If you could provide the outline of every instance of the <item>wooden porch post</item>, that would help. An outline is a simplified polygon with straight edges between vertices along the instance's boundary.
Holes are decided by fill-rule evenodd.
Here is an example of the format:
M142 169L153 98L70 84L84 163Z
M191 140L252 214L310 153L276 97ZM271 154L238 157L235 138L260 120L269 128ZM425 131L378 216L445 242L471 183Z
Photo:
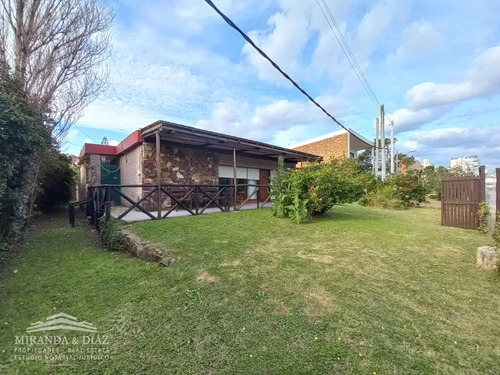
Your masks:
M161 214L161 175L160 154L160 144L161 146L160 137L160 133L158 130L156 133L156 157L157 179L157 193L158 215L158 219L161 219L162 215Z
M237 196L237 176L236 157L236 148L233 148L233 171L234 179L233 183L234 187L233 200L234 198L233 205L233 210L236 211L237 204L236 200Z

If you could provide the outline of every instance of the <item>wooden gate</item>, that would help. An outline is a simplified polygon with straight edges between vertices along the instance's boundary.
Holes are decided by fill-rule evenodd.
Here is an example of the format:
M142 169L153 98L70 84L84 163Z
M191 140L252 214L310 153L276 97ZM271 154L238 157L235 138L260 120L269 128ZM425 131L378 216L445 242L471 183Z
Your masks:
M444 226L449 226L470 229L477 229L479 226L479 216L478 218L479 203L485 201L485 171L484 166L480 166L480 177L470 177L443 179L442 182L441 208L441 224Z

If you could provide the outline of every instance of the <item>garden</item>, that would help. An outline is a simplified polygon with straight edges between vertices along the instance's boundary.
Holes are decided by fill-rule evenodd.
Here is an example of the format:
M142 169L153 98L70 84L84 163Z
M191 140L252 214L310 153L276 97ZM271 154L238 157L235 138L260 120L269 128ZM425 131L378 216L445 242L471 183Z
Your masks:
M99 241L82 228L69 229L64 218L51 221L46 219L31 231L22 253L10 261L0 276L0 373L5 374L27 373L90 374L140 373L295 374L496 374L500 363L498 314L500 310L499 277L497 272L485 272L474 267L475 249L487 241L481 232L440 226L440 210L424 208L388 210L343 203L301 225L273 217L270 209L177 218L133 224L131 230L142 239L155 242L174 258L171 267L163 267L115 252L103 251ZM29 325L57 312L64 312L90 322L109 337L110 359L94 362L82 361L73 366L60 366L42 361L25 362L14 359L14 337L23 333Z

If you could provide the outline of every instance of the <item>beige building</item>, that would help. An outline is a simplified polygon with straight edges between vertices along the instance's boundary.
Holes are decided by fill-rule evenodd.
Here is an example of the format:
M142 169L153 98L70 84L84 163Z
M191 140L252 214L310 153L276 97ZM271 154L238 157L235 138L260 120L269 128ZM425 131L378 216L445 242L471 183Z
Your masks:
M328 162L333 158L356 158L358 152L366 149L372 147L372 143L365 138L349 128L349 131L342 130L304 141L294 145L290 146L291 149L321 156L323 158L323 162Z
M244 201L251 198L263 201L269 197L267 186L278 167L278 158L283 156L286 167L292 167L301 161L314 161L322 159L316 155L251 140L164 121L158 121L131 134L117 146L92 144L85 144L80 154L80 168L82 199L87 187L103 185L119 185L120 193L114 191L112 199L116 206L127 206L144 198L143 207L152 210L158 207L158 199L148 193L158 184L168 185L165 189L178 189L183 196L182 189L189 189L193 186L237 186L237 201ZM172 200L164 194L162 200L162 209L171 206ZM267 187L256 191L258 186ZM157 154L157 143L160 149Z

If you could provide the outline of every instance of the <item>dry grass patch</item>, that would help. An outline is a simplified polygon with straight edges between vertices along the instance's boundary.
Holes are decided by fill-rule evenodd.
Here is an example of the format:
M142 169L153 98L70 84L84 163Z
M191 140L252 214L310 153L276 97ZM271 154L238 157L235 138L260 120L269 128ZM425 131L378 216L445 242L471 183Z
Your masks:
M333 296L323 288L312 288L305 292L303 295L306 301L306 306L304 312L311 322L315 322L319 318L327 313L331 313L335 308Z
M334 261L335 259L336 258L330 255L312 254L307 254L299 253L297 256L303 259L310 260L314 261L315 262L326 264L332 264Z
M198 274L198 275L196 279L199 282L203 282L210 283L218 281L218 277L215 276L210 274L205 270Z

